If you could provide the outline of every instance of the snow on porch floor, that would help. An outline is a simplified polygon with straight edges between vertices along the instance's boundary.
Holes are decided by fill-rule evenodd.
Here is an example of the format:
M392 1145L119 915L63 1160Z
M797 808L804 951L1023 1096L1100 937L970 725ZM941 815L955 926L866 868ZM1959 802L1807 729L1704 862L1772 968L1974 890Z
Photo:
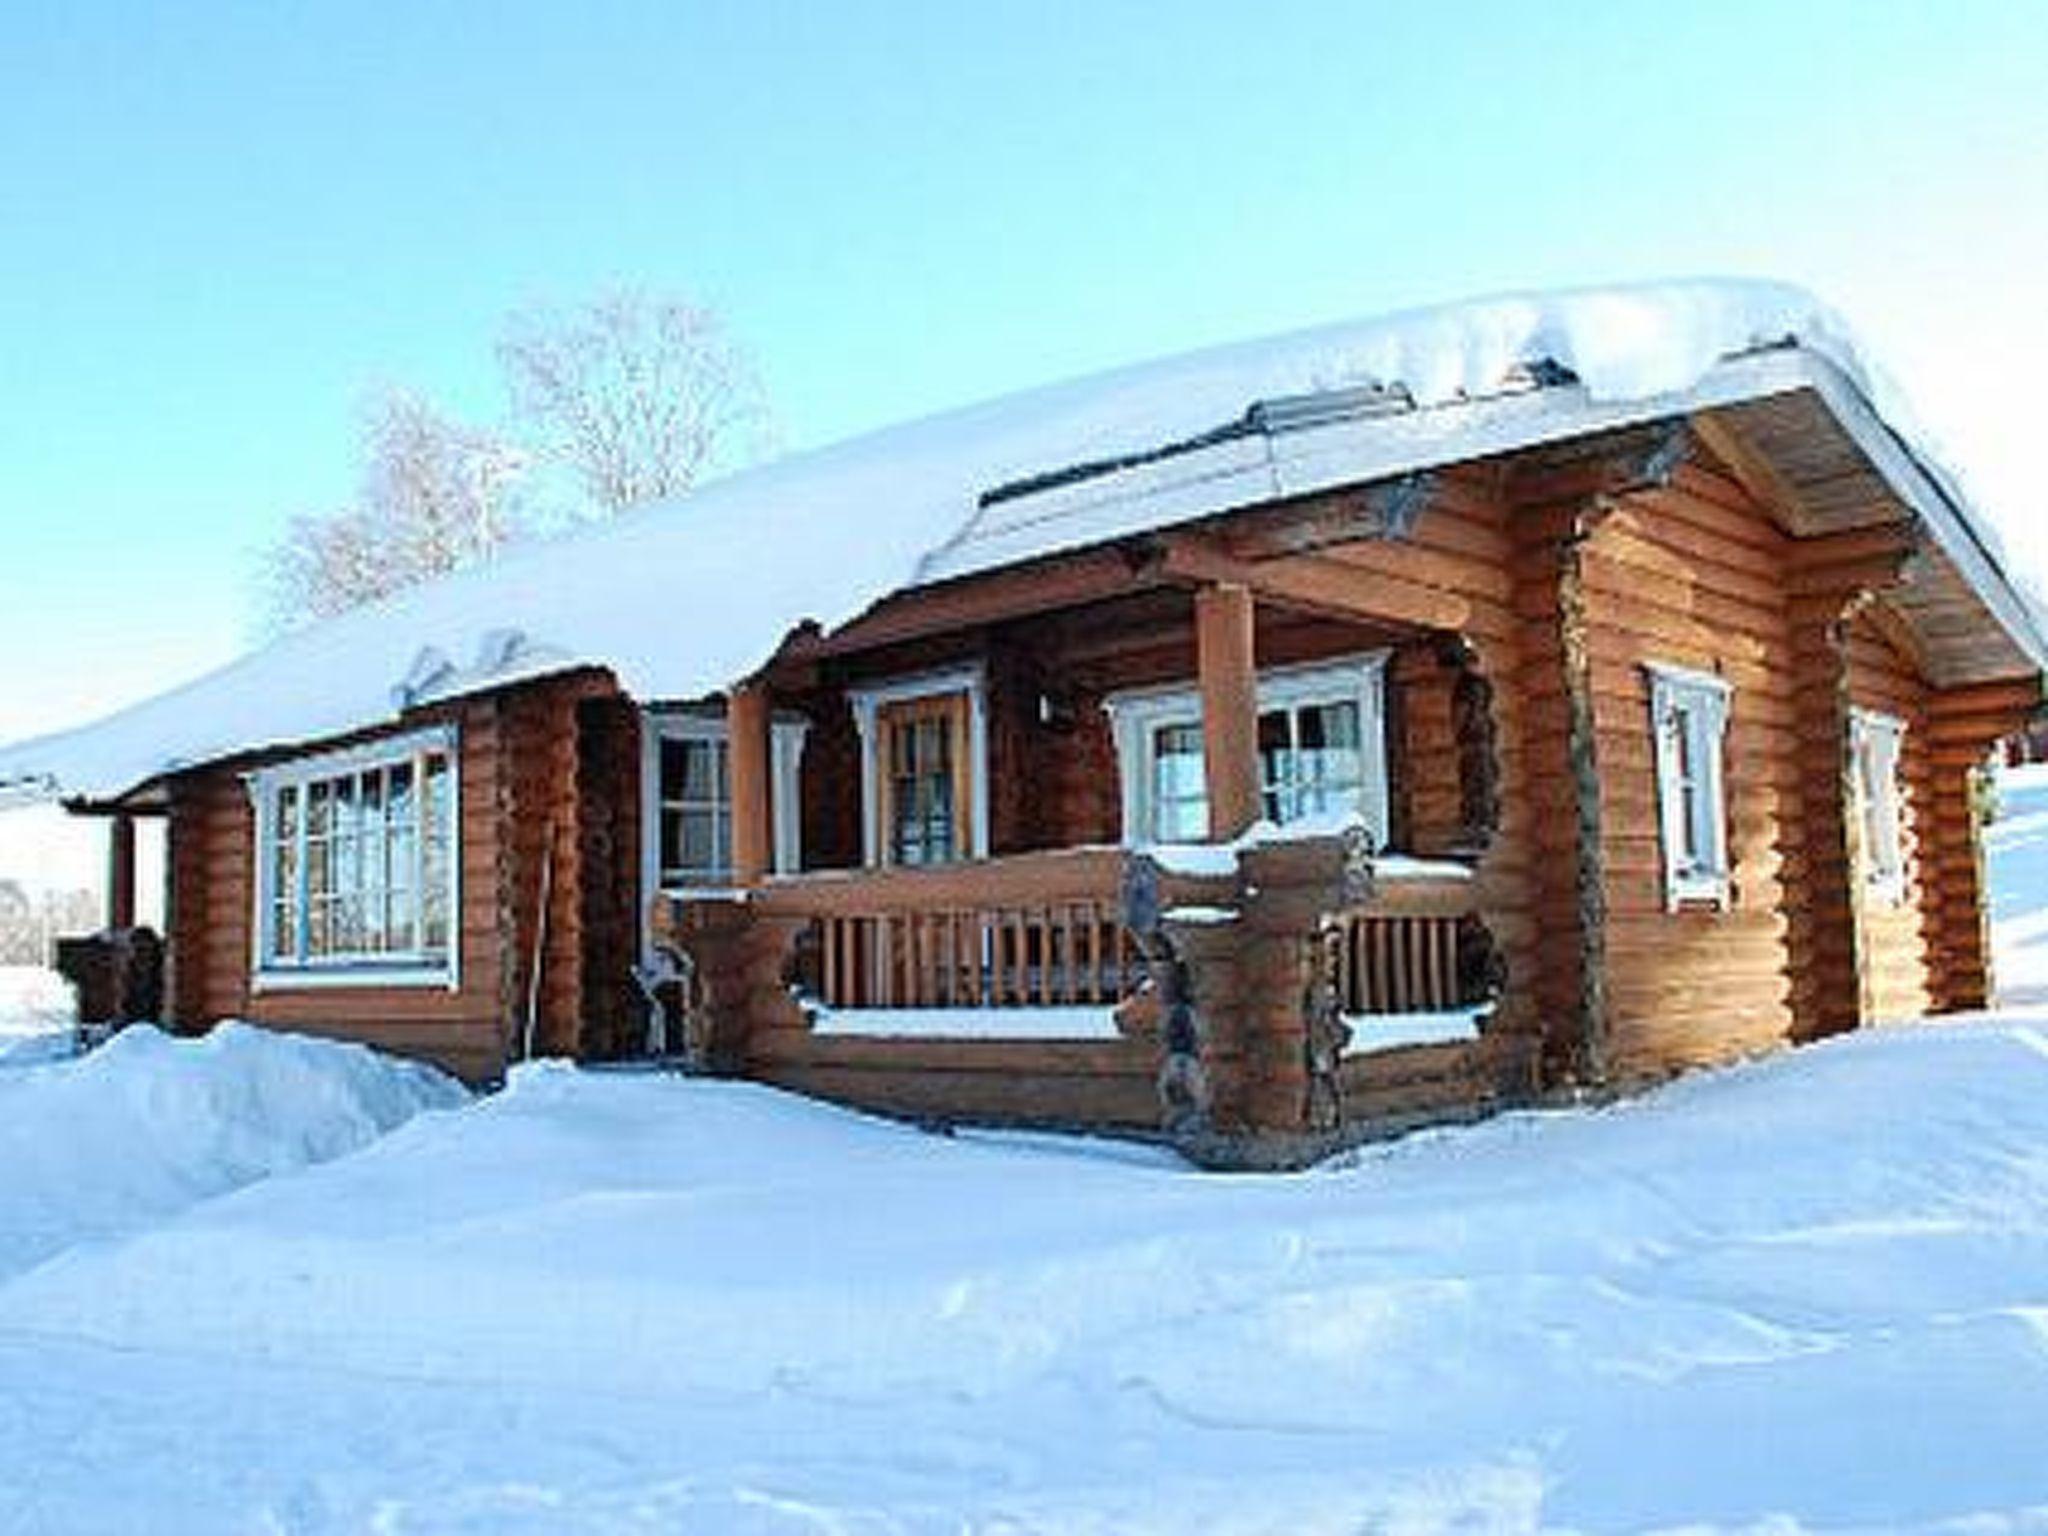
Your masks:
M1223 1178L1048 1137L933 1137L742 1085L532 1069L496 1099L411 1121L361 1153L209 1202L127 1241L81 1245L0 1287L0 1530L117 1531L147 1508L152 1530L1327 1530L1745 1528L1925 1528L1985 1515L1976 1531L2048 1525L2048 1019L1879 1032L1709 1077L1606 1111L1520 1117L1413 1139L1301 1177Z

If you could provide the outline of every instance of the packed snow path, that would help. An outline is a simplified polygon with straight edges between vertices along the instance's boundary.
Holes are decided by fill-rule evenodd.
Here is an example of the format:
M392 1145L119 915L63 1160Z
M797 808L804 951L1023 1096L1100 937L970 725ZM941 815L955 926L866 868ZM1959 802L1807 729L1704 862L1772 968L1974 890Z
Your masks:
M741 1085L540 1068L468 1109L417 1115L362 1151L197 1204L118 1240L85 1240L0 1283L0 1532L189 1531L1768 1531L2048 1531L2048 1013L1874 1032L1718 1074L1604 1111L1520 1116L1408 1140L1296 1178L1198 1176L1143 1148L1020 1136L935 1137ZM2020 783L1997 841L2000 944L2025 948L2048 901L2048 789Z

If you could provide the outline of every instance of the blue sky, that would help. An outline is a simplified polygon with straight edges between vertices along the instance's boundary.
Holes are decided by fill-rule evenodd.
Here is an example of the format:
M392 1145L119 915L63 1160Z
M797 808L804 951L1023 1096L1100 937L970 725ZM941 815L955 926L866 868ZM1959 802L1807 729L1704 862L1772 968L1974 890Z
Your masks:
M491 346L507 310L623 282L691 292L721 307L759 358L792 447L974 397L1203 343L1486 290L1698 272L1767 273L1809 282L1850 314L2006 523L2025 564L2048 567L2031 472L2035 382L2048 335L2048 4L1122 5L50 5L12 0L0 43L0 737L64 725L224 659L255 636L254 556L292 512L331 506L350 492L357 407L377 383L409 384L485 420L500 412Z

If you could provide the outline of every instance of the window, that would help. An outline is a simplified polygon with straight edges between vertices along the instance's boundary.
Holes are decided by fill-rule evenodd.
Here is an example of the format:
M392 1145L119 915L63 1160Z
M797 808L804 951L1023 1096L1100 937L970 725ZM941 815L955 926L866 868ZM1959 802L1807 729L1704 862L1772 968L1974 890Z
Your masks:
M854 690L849 694L862 743L863 849L867 864L931 865L987 856L988 838L985 785L986 731L984 690L978 667L910 677L875 688Z
M658 799L659 867L661 885L665 888L725 884L731 879L731 823L728 744L723 734L666 734L659 740Z
M1153 842L1189 842L1202 840L1207 834L1206 787L1202 730L1198 721L1162 723L1151 728L1149 750L1151 762L1150 817L1139 819Z
M1653 664L1649 667L1660 826L1667 903L1673 907L1692 901L1725 902L1730 894L1723 757L1731 689L1725 681L1713 675Z
M642 875L650 890L688 890L727 886L732 880L732 809L727 725L722 713L674 709L649 710L643 721L643 815L648 829ZM776 718L771 728L771 815L774 837L774 867L779 872L793 872L801 861L799 773L806 726L800 718Z
M1894 904L1904 899L1905 863L1900 766L1905 724L1900 718L1862 709L1850 711L1851 774L1861 837L1862 876L1873 897Z
M1316 666L1270 670L1259 675L1257 733L1264 818L1280 824L1326 814L1361 813L1376 840L1384 842L1387 824L1383 714L1384 653ZM1197 690L1178 688L1126 693L1107 701L1117 739L1126 841L1161 843L1200 841L1208 832L1200 701Z
M279 765L251 776L258 828L256 980L261 983L292 985L353 980L379 984L455 983L457 793L453 732L438 729L355 751Z
M877 717L886 769L880 785L885 862L894 865L920 865L953 862L965 854L961 814L972 794L965 781L966 743L965 696L955 693L882 705Z

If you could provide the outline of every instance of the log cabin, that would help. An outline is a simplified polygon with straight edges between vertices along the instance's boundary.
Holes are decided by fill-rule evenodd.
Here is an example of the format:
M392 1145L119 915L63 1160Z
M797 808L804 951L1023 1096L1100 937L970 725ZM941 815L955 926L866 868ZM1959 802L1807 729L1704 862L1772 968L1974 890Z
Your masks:
M539 546L313 629L97 726L0 751L0 790L112 819L116 895L132 909L132 819L167 822L167 1020L188 1031L231 1017L360 1040L490 1083L528 1056L675 1062L907 1117L1160 1135L1210 1166L1293 1167L1351 1141L1564 1094L1602 1094L1878 1022L1984 1007L1991 996L1977 779L2042 705L2043 627L1993 537L1827 309L1779 285L1690 283L1489 300L1219 349L962 411L740 475L568 542Z

